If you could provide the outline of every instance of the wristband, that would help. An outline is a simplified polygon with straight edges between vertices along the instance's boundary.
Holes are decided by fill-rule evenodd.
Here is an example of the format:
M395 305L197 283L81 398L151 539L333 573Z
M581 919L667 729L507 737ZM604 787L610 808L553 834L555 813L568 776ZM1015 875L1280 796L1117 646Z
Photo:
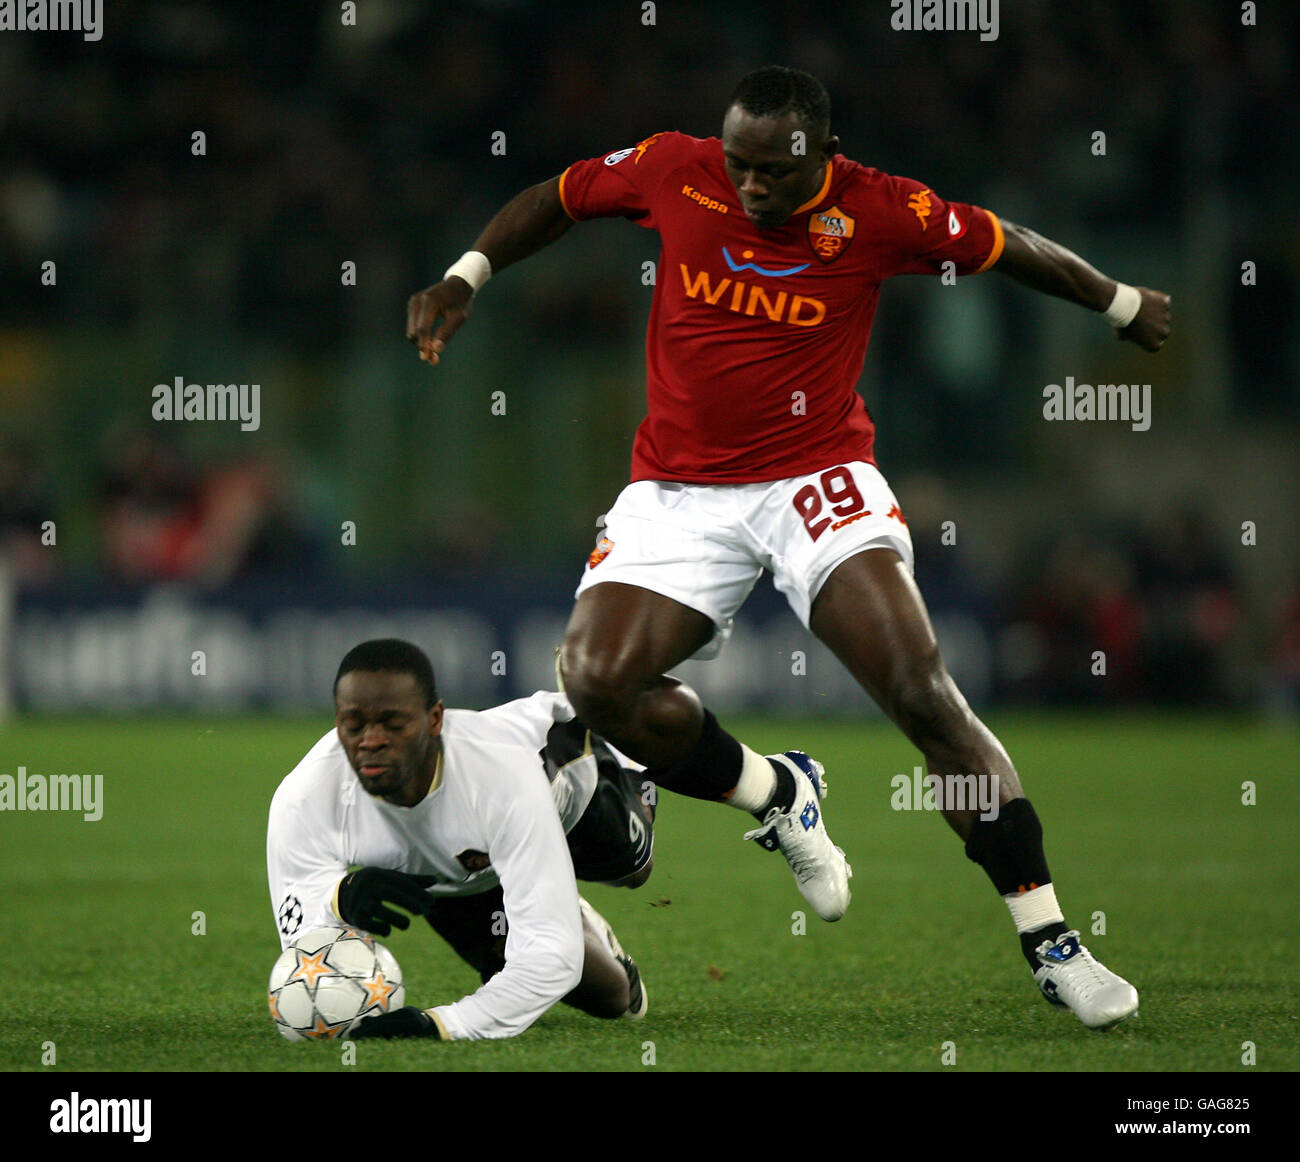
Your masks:
M1108 322L1119 330L1128 326L1138 314L1142 301L1141 293L1134 287L1123 283L1117 283L1114 296L1109 306L1104 313Z
M473 292L477 292L488 280L492 274L491 263L485 255L477 251L468 251L447 269L444 275L444 280L456 275L469 284Z
M442 1020L438 1015L436 1008L429 1008L423 1011L433 1022L437 1030L437 1038L443 1041L448 1041L452 1040Z

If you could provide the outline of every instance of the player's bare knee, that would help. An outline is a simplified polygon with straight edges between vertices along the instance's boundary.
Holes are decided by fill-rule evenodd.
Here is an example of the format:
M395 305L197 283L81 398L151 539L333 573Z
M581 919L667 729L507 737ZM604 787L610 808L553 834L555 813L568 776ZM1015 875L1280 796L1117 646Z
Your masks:
M910 739L924 750L929 746L959 744L969 713L966 704L946 671L941 667L905 680L896 687L891 700L893 716Z
M579 718L599 734L616 734L619 728L633 713L639 688L639 684L628 668L609 653L571 648L566 644L562 657L562 675L565 693Z

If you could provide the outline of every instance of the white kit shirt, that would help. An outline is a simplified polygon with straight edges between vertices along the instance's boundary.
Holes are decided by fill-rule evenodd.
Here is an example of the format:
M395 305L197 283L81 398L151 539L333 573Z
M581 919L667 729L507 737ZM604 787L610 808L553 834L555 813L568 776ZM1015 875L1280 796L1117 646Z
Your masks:
M508 923L504 969L469 997L432 1010L451 1039L503 1038L519 1034L579 982L583 963L583 936L576 881L564 831L585 809L595 785L595 760L590 755L563 768L552 789L539 756L551 725L574 717L562 695L542 692L483 712L451 710L444 713L440 767L427 797L412 808L395 806L364 792L334 729L321 738L283 781L271 801L267 845L268 879L283 948L310 929L341 923L333 908L334 889L352 866L376 866L437 879L428 889L432 894L471 895L501 884ZM574 815L563 823L556 806L560 799Z

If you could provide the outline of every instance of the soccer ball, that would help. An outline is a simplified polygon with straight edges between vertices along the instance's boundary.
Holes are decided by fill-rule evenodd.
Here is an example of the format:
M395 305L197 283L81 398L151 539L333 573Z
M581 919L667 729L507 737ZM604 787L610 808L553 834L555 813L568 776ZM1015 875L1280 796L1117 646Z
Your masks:
M405 1004L405 992L400 968L392 954L368 934L346 927L323 927L304 934L280 954L271 971L268 989L268 1006L279 1033L291 1041L337 1038L348 1034L365 1017L397 1010Z

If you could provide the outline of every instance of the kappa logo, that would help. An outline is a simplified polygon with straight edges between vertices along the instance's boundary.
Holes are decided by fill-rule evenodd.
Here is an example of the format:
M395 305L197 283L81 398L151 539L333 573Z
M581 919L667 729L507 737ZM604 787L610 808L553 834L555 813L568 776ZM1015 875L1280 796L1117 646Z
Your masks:
M723 214L729 213L729 207L725 204L700 192L690 185L686 183L679 192L684 196L696 202L701 208Z
M865 509L860 512L836 521L831 526L831 531L834 532L854 522L872 515L871 510Z
M846 214L836 205L827 210L812 214L808 223L809 240L816 257L825 264L840 256L849 245L855 232L855 219Z
M638 164L646 150L656 142L664 133L658 133L640 142L636 146L623 149L613 152L604 157L605 166L614 166L631 156L635 155L633 165Z
M921 229L925 231L928 225L927 220L932 212L931 198L932 192L928 187L909 196L907 206L916 214L921 225Z
M665 134L661 131L638 143L635 149L634 165L638 164L644 153Z

